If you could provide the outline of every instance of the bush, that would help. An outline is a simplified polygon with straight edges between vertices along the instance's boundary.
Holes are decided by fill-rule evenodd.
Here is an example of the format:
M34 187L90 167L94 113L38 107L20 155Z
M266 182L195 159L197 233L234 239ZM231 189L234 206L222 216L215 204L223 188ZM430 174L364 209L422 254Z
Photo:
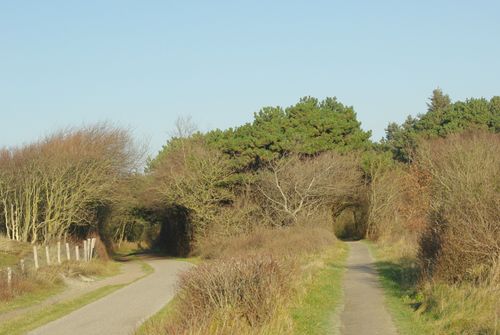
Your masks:
M425 233L421 236L419 257L425 272L428 276L450 282L470 281L475 282L483 282L487 281L500 282L500 269L499 265L500 255L500 200L500 176L497 171L500 164L500 135L484 133L468 133L470 134L452 136L448 139L428 142L422 145L418 157L418 164L431 175L431 204L427 218L428 222Z
M179 314L174 323L166 325L170 334L175 328L175 333L189 333L198 330L213 329L215 333L232 334L236 332L260 327L273 318L291 288L290 282L291 265L266 256L251 258L234 258L221 260L203 264L183 275L181 279L179 297Z

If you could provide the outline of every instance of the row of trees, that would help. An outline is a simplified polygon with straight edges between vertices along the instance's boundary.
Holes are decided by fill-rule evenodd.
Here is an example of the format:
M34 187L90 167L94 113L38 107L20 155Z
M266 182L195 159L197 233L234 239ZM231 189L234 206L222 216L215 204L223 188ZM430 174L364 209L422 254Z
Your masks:
M439 90L434 90L426 113L401 125L390 124L385 139L380 143L370 142L370 133L362 130L353 109L330 97L322 101L307 96L289 108L267 107L255 114L254 121L237 128L200 133L188 120L178 120L177 131L155 158L149 160L144 173L137 172L141 152L126 131L104 125L57 133L31 145L2 151L0 158L0 228L9 238L22 241L46 241L93 230L112 241L147 239L173 253L184 254L194 250L201 240L249 231L260 225L279 227L313 222L348 223L344 233L378 239L404 235L421 248L421 259L428 274L443 273L441 265L452 245L460 245L463 250L471 250L467 255L480 255L472 246L476 238L493 258L471 257L467 264L482 264L487 268L498 255L498 212L498 177L496 173L500 114L499 97L453 102ZM454 236L471 236L467 245L458 244ZM465 256L454 249L453 255Z
M110 206L123 196L119 191L118 185L135 173L139 162L139 152L129 133L123 130L106 125L99 125L92 127L58 132L35 143L18 148L4 149L0 152L0 209L2 213L1 228L8 238L19 241L30 242L45 242L56 239L60 240L71 232L75 233L80 229L96 229L100 209Z
M327 220L335 225L348 216L351 227L343 228L344 233L374 239L408 239L405 243L419 250L421 266L426 275L451 281L476 280L474 275L490 276L499 260L498 210L499 198L498 162L493 157L500 157L498 144L499 118L499 97L452 102L439 88L431 95L427 112L401 125L389 124L386 139L377 144L369 141L369 134L362 130L353 110L330 98L321 101L307 97L289 108L265 108L255 115L254 121L241 127L224 131L218 130L204 134L186 131L171 140L149 165L149 174L153 179L159 201L184 208L183 214L187 219L192 244L212 234L231 234L247 230L260 224L280 226Z

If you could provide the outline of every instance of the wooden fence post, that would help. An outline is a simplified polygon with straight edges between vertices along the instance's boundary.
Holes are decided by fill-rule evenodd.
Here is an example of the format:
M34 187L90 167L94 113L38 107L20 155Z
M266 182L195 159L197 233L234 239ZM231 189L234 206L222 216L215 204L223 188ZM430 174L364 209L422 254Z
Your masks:
M49 250L49 246L47 245L45 248L46 253L46 257L47 265L51 265L50 256Z
M24 275L25 271L25 263L24 258L20 260L20 263L21 271Z
M79 251L79 247L77 244L75 247L75 255L76 261L79 261L80 259Z
M61 264L61 243L59 240L57 243L57 256L58 264Z
M87 250L88 254L87 261L90 261L91 257L91 240L89 237L87 240Z
M7 281L9 289L11 288L12 282L12 271L11 267L7 267Z
M93 258L94 250L96 242L96 238L92 238L91 241L90 255L90 259L92 259Z
M83 261L87 261L87 252L88 254L87 247L87 242L85 239L83 242Z
M65 244L66 248L66 257L69 262L70 259L70 250L69 243L66 242Z
M38 269L39 267L38 261L37 248L36 246L33 246L33 250L34 260L35 269Z

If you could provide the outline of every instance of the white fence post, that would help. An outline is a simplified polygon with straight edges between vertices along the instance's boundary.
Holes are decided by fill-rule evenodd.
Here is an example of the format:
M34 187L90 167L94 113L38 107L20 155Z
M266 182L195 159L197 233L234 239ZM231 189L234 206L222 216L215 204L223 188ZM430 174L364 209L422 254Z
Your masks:
M45 248L46 253L46 257L47 265L51 265L50 256L49 250L49 246L47 245Z
M91 257L91 240L89 237L87 240L87 253L88 251L87 261L90 261Z
M69 261L71 257L70 256L70 250L69 243L66 242L65 244L66 248L66 259Z
M76 261L79 261L80 259L79 251L79 247L77 244L75 247L75 257Z
M83 261L87 261L87 255L88 251L87 250L87 240L84 240L83 243Z
M59 240L57 243L57 256L58 264L61 264L61 243Z
M9 289L11 288L12 282L12 271L11 267L8 267L7 270L7 281Z
M33 250L34 260L35 269L38 269L39 267L38 261L37 248L36 246L33 246Z

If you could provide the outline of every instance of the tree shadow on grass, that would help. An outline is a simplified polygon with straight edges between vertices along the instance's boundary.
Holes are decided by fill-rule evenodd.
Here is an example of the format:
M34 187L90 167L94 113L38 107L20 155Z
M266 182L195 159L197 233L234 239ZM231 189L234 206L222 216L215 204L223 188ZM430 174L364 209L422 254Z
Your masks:
M381 278L383 285L389 290L391 294L400 298L409 303L407 304L415 310L419 308L421 304L418 298L417 286L420 278L420 272L419 268L414 260L409 258L402 258L396 262L386 261L377 261L375 264L377 270Z

